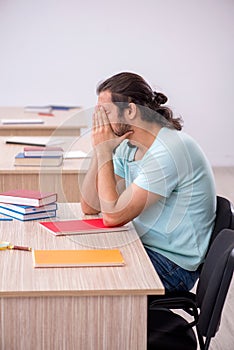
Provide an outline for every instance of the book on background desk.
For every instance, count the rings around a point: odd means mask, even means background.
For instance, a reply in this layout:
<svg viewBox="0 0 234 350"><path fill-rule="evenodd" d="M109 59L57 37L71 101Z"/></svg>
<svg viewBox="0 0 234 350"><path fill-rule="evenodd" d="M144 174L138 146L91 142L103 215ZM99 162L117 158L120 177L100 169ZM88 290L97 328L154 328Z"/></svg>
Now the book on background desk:
<svg viewBox="0 0 234 350"><path fill-rule="evenodd" d="M58 200L57 199L57 193L50 192L44 193L38 191L26 190L12 190L0 193L0 202L3 203L10 203L24 205L34 206L38 207L52 203L53 203Z"/></svg>
<svg viewBox="0 0 234 350"><path fill-rule="evenodd" d="M52 167L61 166L63 162L63 157L61 156L49 156L45 155L41 156L32 156L34 157L25 156L24 152L20 152L15 156L15 160L14 165L17 166L27 166L48 167Z"/></svg>
<svg viewBox="0 0 234 350"><path fill-rule="evenodd" d="M65 158L63 159L77 159L84 158L88 157L87 153L84 152L79 150L74 150L76 151L69 151L65 152L63 157Z"/></svg>
<svg viewBox="0 0 234 350"><path fill-rule="evenodd" d="M17 212L17 213L26 214L33 214L48 211L53 211L57 210L57 203L50 203L50 204L38 207L32 206L23 205L6 203L0 203L0 209L4 208L4 209Z"/></svg>
<svg viewBox="0 0 234 350"><path fill-rule="evenodd" d="M1 119L1 123L5 125L9 125L18 124L16 125L23 124L42 124L45 122L41 119Z"/></svg>
<svg viewBox="0 0 234 350"><path fill-rule="evenodd" d="M112 266L123 266L125 263L122 255L119 249L95 249L91 250L32 250L33 261L33 265L35 268L62 267L89 267Z"/></svg>
<svg viewBox="0 0 234 350"><path fill-rule="evenodd" d="M59 105L48 105L46 106L25 106L24 109L25 112L43 113L50 113L54 110L68 111L71 109L81 108L81 106L77 106Z"/></svg>
<svg viewBox="0 0 234 350"><path fill-rule="evenodd" d="M50 232L56 236L70 235L85 234L95 233L112 232L125 231L129 229L127 225L111 227L105 226L101 217L96 219L86 219L74 220L52 221L47 221L38 223Z"/></svg>
<svg viewBox="0 0 234 350"><path fill-rule="evenodd" d="M53 109L51 110L56 110L67 111L71 109L81 109L81 106L75 106L59 105L51 105L49 106Z"/></svg>
<svg viewBox="0 0 234 350"><path fill-rule="evenodd" d="M42 113L51 113L52 111L52 107L48 105L49 106L25 106L24 109L25 112Z"/></svg>
<svg viewBox="0 0 234 350"><path fill-rule="evenodd" d="M39 220L44 219L52 218L56 216L56 211L43 211L34 213L30 213L24 214L11 210L5 208L0 206L0 214L2 214L18 220L23 221Z"/></svg>
<svg viewBox="0 0 234 350"><path fill-rule="evenodd" d="M26 157L45 156L63 156L63 153L64 151L62 147L48 146L42 147L44 146L38 147L40 146L26 146L28 147L24 147L24 156Z"/></svg>
<svg viewBox="0 0 234 350"><path fill-rule="evenodd" d="M24 136L26 137L20 136L13 136L15 137L10 137L5 140L5 143L8 144L15 144L28 145L41 146L45 146L58 145L64 142L63 138L45 137L30 137Z"/></svg>

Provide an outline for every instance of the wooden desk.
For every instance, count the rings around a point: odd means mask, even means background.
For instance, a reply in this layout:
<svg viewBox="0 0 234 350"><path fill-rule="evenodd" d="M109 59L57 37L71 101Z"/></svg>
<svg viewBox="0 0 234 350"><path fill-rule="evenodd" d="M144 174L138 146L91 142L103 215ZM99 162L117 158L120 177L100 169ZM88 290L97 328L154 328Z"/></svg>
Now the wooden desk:
<svg viewBox="0 0 234 350"><path fill-rule="evenodd" d="M0 299L1 307L0 330L0 348L15 350L56 350L125 350L146 349L147 327L147 295L164 293L163 287L134 229L130 227L130 231L101 234L96 234L77 236L55 237L33 221L24 223L16 221L10 222L0 222L1 239L9 241L16 244L29 245L36 249L82 249L103 248L117 248L121 250L126 263L124 267L62 268L34 269L32 265L32 257L30 252L14 251L0 251ZM68 219L81 216L79 204L67 204L60 204L60 210L59 217Z"/></svg>
<svg viewBox="0 0 234 350"><path fill-rule="evenodd" d="M23 145L14 145L5 143L6 138L0 136L0 192L1 192L13 189L20 189L39 190L43 192L58 192L58 202L78 202L80 199L80 188L88 168L90 159L67 159L63 161L63 165L59 167L24 167L14 166L14 159L16 154L23 151ZM60 137L59 140L61 140L60 145L66 150L72 150L79 149L84 151L87 153L90 151L91 147L88 135L77 137Z"/></svg>
<svg viewBox="0 0 234 350"><path fill-rule="evenodd" d="M66 136L80 136L80 129L87 127L85 112L82 112L81 109L71 109L67 111L55 110L53 112L54 116L42 116L37 114L39 113L24 112L24 108L16 107L0 107L0 136L48 136L53 134L57 136L63 135ZM45 122L42 124L10 124L12 125L1 124L1 119L35 119L41 119Z"/></svg>

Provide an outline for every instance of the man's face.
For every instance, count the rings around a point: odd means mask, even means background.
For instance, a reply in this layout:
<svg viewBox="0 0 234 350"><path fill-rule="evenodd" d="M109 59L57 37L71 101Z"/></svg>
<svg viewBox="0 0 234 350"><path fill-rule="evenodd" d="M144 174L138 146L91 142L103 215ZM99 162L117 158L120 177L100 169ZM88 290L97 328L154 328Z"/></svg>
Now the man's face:
<svg viewBox="0 0 234 350"><path fill-rule="evenodd" d="M124 112L120 115L119 111L118 106L113 103L111 99L111 93L108 91L104 91L99 94L98 101L98 105L100 105L104 108L107 115L111 124L112 128L114 132L117 136L121 136L123 135L130 130L131 130L131 125L127 123L124 114Z"/></svg>

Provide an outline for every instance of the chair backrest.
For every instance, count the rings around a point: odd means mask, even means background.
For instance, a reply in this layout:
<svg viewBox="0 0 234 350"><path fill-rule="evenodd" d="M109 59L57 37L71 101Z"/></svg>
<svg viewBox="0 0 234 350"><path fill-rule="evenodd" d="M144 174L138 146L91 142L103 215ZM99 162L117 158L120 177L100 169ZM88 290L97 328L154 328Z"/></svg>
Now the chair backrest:
<svg viewBox="0 0 234 350"><path fill-rule="evenodd" d="M221 230L227 228L234 229L234 216L232 210L232 206L231 202L227 199L223 197L217 195L216 214L215 223L213 231L210 240L208 250L209 252L210 247L214 240Z"/></svg>
<svg viewBox="0 0 234 350"><path fill-rule="evenodd" d="M200 313L197 327L201 334L206 337L214 337L218 329L220 322L223 307L233 274L234 264L234 230L228 229L223 229L215 239L208 253L202 269L197 288L196 294L198 307L200 308Z"/></svg>

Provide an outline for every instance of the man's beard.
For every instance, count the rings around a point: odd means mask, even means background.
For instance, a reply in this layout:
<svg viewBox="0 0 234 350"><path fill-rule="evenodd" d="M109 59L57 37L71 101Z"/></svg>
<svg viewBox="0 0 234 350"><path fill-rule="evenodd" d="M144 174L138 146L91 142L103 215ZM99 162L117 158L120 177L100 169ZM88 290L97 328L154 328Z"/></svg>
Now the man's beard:
<svg viewBox="0 0 234 350"><path fill-rule="evenodd" d="M122 124L116 124L116 127L114 127L114 131L115 135L119 136L120 137L127 133L127 132L132 130L130 125L128 124L124 124L120 123Z"/></svg>
<svg viewBox="0 0 234 350"><path fill-rule="evenodd" d="M127 133L128 132L132 130L131 125L124 122L124 118L120 115L118 116L119 122L115 124L113 128L115 135L119 136L120 137Z"/></svg>

